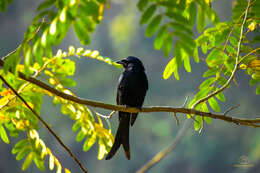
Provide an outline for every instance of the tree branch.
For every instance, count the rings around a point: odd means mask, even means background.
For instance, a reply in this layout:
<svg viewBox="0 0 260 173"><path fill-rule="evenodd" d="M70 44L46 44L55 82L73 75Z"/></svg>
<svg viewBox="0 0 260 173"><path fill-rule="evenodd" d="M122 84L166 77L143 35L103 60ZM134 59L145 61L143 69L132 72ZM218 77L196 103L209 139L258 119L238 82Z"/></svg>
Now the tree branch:
<svg viewBox="0 0 260 173"><path fill-rule="evenodd" d="M182 108L178 108L167 106L156 106L142 107L142 109L141 110L137 108L131 107L126 107L121 105L117 105L107 104L106 103L89 100L66 94L54 88L35 78L31 77L26 77L24 73L18 72L19 77L44 89L54 94L55 95L67 100L73 101L73 102L81 104L110 110L127 112L131 113L146 112L146 113L153 112L171 112L175 113L192 114L207 117L211 117L211 118L223 120L227 122L231 122L236 124L239 125L244 125L249 126L258 127L257 123L260 123L260 117L255 119L249 119L237 118L229 116L222 114L213 113L209 112L203 112L193 109ZM3 66L4 62L4 61L0 60L0 66Z"/></svg>
<svg viewBox="0 0 260 173"><path fill-rule="evenodd" d="M40 121L48 130L55 138L59 143L70 155L76 162L84 173L87 173L87 171L82 164L77 158L71 151L62 141L51 128L40 116L37 112L33 110L31 106L24 100L22 96L18 95L20 94L6 81L0 74L0 79L4 82L7 87L11 89L14 93L31 111Z"/></svg>

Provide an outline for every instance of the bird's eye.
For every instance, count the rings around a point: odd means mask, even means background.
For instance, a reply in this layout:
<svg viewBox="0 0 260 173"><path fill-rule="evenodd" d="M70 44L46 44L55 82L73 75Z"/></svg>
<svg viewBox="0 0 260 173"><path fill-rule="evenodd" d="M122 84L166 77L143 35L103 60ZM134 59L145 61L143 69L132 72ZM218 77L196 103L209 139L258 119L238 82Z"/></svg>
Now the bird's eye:
<svg viewBox="0 0 260 173"><path fill-rule="evenodd" d="M126 60L122 60L123 63L126 64L129 62Z"/></svg>

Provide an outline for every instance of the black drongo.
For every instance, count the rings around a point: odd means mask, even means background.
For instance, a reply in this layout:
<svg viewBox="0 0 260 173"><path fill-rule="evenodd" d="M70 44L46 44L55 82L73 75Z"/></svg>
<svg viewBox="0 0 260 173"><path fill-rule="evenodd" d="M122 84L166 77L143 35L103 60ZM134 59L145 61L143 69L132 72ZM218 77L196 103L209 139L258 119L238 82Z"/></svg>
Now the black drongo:
<svg viewBox="0 0 260 173"><path fill-rule="evenodd" d="M134 107L141 108L148 88L148 82L144 67L141 61L135 57L131 56L127 58L117 62L117 63L122 64L125 70L119 78L119 82L117 88L117 96L116 101L118 105L124 105L128 107ZM122 143L127 159L130 159L129 133L129 128L130 124L133 125L137 117L138 113L133 113L119 112L119 126L116 134L114 143L110 151L106 157L106 160L111 159L119 148Z"/></svg>

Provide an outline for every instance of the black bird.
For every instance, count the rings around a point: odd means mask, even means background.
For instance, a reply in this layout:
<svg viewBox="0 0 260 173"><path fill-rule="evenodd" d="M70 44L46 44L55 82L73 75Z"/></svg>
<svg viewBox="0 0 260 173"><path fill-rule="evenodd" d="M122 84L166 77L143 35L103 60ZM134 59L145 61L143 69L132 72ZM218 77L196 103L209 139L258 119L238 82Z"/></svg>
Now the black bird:
<svg viewBox="0 0 260 173"><path fill-rule="evenodd" d="M127 57L127 58L117 62L118 64L122 64L125 70L120 76L119 81L117 88L117 96L116 101L118 105L124 105L128 107L134 107L141 108L143 104L146 93L148 89L148 82L144 67L142 63L138 58L131 56ZM127 159L130 160L130 156L129 133L129 129L130 123L133 125L137 117L138 113L133 113L119 112L119 126L116 134L114 143L110 151L106 157L106 161L107 160L111 159L119 148L122 143Z"/></svg>

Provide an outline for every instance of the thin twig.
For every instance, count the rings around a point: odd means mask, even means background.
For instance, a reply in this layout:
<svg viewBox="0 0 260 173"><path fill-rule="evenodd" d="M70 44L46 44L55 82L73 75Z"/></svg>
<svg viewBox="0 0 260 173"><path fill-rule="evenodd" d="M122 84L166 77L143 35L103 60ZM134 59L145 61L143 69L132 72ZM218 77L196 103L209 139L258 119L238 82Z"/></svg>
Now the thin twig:
<svg viewBox="0 0 260 173"><path fill-rule="evenodd" d="M238 64L242 63L243 60L247 57L253 53L257 52L256 51L260 50L260 46L259 48L257 48L253 50L244 56L240 59Z"/></svg>
<svg viewBox="0 0 260 173"><path fill-rule="evenodd" d="M179 120L175 112L173 114L176 120L176 125L179 125Z"/></svg>
<svg viewBox="0 0 260 173"><path fill-rule="evenodd" d="M112 116L117 112L113 110L110 114L109 113L108 119L112 118Z"/></svg>
<svg viewBox="0 0 260 173"><path fill-rule="evenodd" d="M240 105L239 103L238 105L230 107L229 109L224 112L224 116L226 116L226 114L234 109L239 107Z"/></svg>
<svg viewBox="0 0 260 173"><path fill-rule="evenodd" d="M37 112L33 110L31 106L24 100L22 96L19 95L19 94L7 81L0 75L1 80L4 82L7 87L11 89L14 93L31 111L40 121L48 130L55 138L59 143L70 155L75 161L79 166L84 173L87 173L87 171L81 163L77 158L71 151L62 141L51 128L40 116Z"/></svg>

